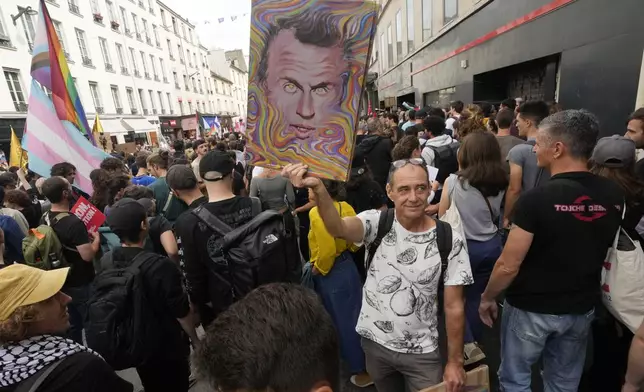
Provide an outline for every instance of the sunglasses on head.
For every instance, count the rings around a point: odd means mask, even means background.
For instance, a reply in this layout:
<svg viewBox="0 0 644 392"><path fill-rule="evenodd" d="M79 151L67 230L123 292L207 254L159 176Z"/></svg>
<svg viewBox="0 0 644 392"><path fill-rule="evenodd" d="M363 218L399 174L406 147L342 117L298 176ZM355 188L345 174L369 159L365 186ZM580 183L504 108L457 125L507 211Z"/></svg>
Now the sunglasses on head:
<svg viewBox="0 0 644 392"><path fill-rule="evenodd" d="M421 158L412 158L410 159L405 159L399 160L392 162L392 169L399 169L407 165L407 164L411 164L416 166L420 166L424 167L425 163L423 159Z"/></svg>

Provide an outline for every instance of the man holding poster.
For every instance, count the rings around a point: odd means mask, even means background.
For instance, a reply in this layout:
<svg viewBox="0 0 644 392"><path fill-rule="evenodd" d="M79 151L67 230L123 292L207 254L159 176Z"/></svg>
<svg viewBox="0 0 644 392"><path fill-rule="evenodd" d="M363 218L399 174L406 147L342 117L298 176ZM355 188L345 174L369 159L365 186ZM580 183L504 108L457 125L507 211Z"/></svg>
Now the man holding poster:
<svg viewBox="0 0 644 392"><path fill-rule="evenodd" d="M302 162L308 164L313 175L346 181L354 146L355 129L371 40L374 33L377 3L361 0L339 1L334 0L300 1L301 2L254 0L251 33L249 113L247 126L248 146L253 165L267 167L281 167L290 162Z"/></svg>

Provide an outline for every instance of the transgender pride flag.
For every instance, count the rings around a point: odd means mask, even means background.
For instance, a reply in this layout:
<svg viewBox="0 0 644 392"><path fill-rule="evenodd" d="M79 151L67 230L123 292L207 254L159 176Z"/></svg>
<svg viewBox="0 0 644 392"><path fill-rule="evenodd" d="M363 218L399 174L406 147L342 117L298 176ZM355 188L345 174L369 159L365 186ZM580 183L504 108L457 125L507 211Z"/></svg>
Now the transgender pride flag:
<svg viewBox="0 0 644 392"><path fill-rule="evenodd" d="M101 161L110 155L94 146L94 140L82 105L57 36L44 0L40 0L40 13L34 45L31 69L32 81L29 99L29 106L24 136L22 142L23 149L28 150L30 158L29 169L48 178L52 165L62 162L69 162L77 168L76 186L85 192L92 194L92 188L89 175L92 170L99 167ZM51 100L41 86L48 88L52 93Z"/></svg>

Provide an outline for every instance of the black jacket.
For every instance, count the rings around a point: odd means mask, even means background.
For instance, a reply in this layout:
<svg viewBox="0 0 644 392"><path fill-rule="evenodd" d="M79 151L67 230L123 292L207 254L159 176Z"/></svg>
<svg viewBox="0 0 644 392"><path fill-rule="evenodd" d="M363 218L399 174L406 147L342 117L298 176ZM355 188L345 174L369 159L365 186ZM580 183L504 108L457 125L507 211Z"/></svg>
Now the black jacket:
<svg viewBox="0 0 644 392"><path fill-rule="evenodd" d="M393 148L393 141L388 137L373 135L369 135L361 141L357 148L365 155L367 164L372 173L374 180L380 185L382 189L385 189L387 183L389 171L392 161L391 153Z"/></svg>

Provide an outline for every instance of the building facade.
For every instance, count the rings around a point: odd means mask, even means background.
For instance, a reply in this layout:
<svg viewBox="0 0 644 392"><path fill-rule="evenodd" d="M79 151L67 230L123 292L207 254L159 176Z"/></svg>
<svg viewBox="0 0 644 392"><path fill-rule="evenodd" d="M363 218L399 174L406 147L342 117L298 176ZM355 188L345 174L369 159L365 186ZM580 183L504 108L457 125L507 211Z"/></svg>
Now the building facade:
<svg viewBox="0 0 644 392"><path fill-rule="evenodd" d="M635 107L637 102L644 102L643 74L644 40L644 25L640 19L642 0L386 0L381 3L381 12L372 50L369 73L374 81L367 84L367 96L372 104L383 109L409 103L446 106L453 100L497 103L506 98L540 99L557 102L564 108L585 108L597 114L602 125L602 134L624 133L624 119Z"/></svg>
<svg viewBox="0 0 644 392"><path fill-rule="evenodd" d="M233 100L232 105L234 121L238 124L244 124L244 120L247 115L248 89L248 68L242 51L238 49L233 51L228 51L225 53L227 62L230 68L233 85Z"/></svg>
<svg viewBox="0 0 644 392"><path fill-rule="evenodd" d="M214 103L209 94L213 82L208 68L207 51L199 42L194 26L162 3L155 0L47 0L46 3L67 60L91 128L98 113L110 145L133 142L157 144L160 120L169 117L214 111ZM0 4L0 64L5 82L0 84L0 143L5 151L11 125L20 137L23 132L31 83L30 69L31 55L39 15L35 14L40 3L36 0L3 0ZM32 9L17 18L12 17L28 7Z"/></svg>

